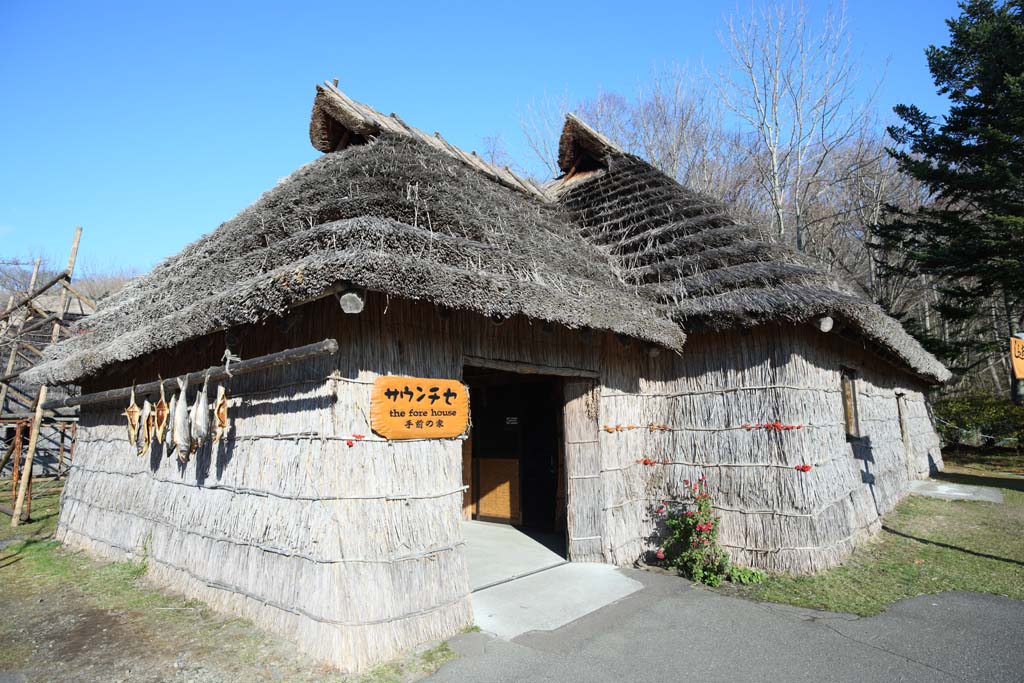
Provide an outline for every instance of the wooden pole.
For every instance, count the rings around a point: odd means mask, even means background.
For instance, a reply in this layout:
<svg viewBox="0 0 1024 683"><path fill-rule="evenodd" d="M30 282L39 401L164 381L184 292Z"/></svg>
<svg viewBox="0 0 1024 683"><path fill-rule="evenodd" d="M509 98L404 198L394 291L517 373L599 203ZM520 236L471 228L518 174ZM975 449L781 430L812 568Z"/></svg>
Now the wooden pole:
<svg viewBox="0 0 1024 683"><path fill-rule="evenodd" d="M11 522L11 527L17 527L28 490L28 485L31 480L31 469L39 434L47 392L47 386L43 383L39 388L36 402L35 413L30 430L30 435L28 451L26 455L25 468L29 475L22 478ZM53 325L50 342L52 345L58 341L61 329L61 323L67 307L68 290L61 287L57 314L58 318ZM76 226L72 245L64 275L67 279L71 281L83 228Z"/></svg>
<svg viewBox="0 0 1024 683"><path fill-rule="evenodd" d="M20 472L22 437L23 422L19 421L16 428L16 432L14 442L12 469L12 488L11 492L12 498L12 506L16 501L18 485L18 480Z"/></svg>
<svg viewBox="0 0 1024 683"><path fill-rule="evenodd" d="M323 355L332 355L338 351L338 342L332 338L319 342L250 359L232 363L228 369L223 366L214 366L202 371L194 372L185 376L186 385L200 384L206 380L219 381L233 376L303 360ZM100 404L112 402L128 398L133 387L125 387L74 397L69 397L48 402L45 407L48 410L65 407ZM134 386L136 397L157 393L161 384L160 380ZM172 378L163 381L164 389L176 390L176 380Z"/></svg>
<svg viewBox="0 0 1024 683"><path fill-rule="evenodd" d="M65 441L65 434L66 424L62 423L59 425L60 432L59 451L57 473L57 480L61 478L64 465Z"/></svg>
<svg viewBox="0 0 1024 683"><path fill-rule="evenodd" d="M36 298L44 293L54 286L59 284L63 280L70 277L69 272L63 272L45 283L35 291L26 295L25 297L15 303L14 306L0 314L0 321L5 320L18 309L28 304Z"/></svg>
<svg viewBox="0 0 1024 683"><path fill-rule="evenodd" d="M27 493L30 480L30 475L39 434L43 411L42 406L46 399L47 388L45 384L40 386L37 401L35 414L30 429L30 437L24 465L24 470L27 474L21 478L11 520L11 527L18 527L22 510Z"/></svg>
<svg viewBox="0 0 1024 683"><path fill-rule="evenodd" d="M19 521L25 523L29 522L31 517L32 488L33 482L33 474L30 460L29 463L29 467L22 474L27 486L27 492Z"/></svg>
<svg viewBox="0 0 1024 683"><path fill-rule="evenodd" d="M18 324L14 333L11 337L11 348L4 373L5 378L12 375L17 358L18 350L19 337L22 333L28 317L27 314ZM29 286L27 291L30 296L34 293L36 283L41 263L41 259L37 259L34 264ZM8 385L5 380L0 386L0 412L1 414L6 404L6 400L8 392Z"/></svg>

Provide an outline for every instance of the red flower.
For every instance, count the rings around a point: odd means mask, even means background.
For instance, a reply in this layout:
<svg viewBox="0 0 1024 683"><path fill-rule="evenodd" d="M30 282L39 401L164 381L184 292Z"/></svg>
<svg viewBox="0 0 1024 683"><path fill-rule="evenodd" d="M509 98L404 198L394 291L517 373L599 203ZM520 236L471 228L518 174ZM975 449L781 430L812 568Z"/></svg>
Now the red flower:
<svg viewBox="0 0 1024 683"><path fill-rule="evenodd" d="M665 508L664 506L657 508L657 514L661 514L665 512Z"/></svg>
<svg viewBox="0 0 1024 683"><path fill-rule="evenodd" d="M665 560L665 556L663 548L658 548L656 554L657 559L661 560Z"/></svg>
<svg viewBox="0 0 1024 683"><path fill-rule="evenodd" d="M346 444L348 447L352 447L354 446L354 442L352 440L348 440L347 439Z"/></svg>
<svg viewBox="0 0 1024 683"><path fill-rule="evenodd" d="M686 514L686 516L691 517L695 514L694 513L693 511L687 511Z"/></svg>
<svg viewBox="0 0 1024 683"><path fill-rule="evenodd" d="M688 486L690 485L690 481L688 479L684 479L684 485Z"/></svg>

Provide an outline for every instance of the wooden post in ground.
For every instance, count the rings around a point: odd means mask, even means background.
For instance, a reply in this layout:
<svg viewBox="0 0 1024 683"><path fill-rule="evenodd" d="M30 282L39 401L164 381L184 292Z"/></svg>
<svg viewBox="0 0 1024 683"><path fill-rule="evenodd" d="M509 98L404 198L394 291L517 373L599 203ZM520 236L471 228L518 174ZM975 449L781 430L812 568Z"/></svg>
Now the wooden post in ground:
<svg viewBox="0 0 1024 683"><path fill-rule="evenodd" d="M31 479L30 473L39 435L43 411L43 406L46 400L47 386L43 383L39 388L36 401L35 412L30 429L30 436L28 450L26 456L25 469L29 476L23 477L21 481L11 520L11 527L17 527ZM51 334L50 345L55 344L59 340L63 318L66 312L68 301L68 289L62 287L60 292L58 308ZM75 231L68 262L63 277L70 281L73 273L82 232L82 228L78 226Z"/></svg>
<svg viewBox="0 0 1024 683"><path fill-rule="evenodd" d="M15 503L17 495L18 481L20 470L22 443L22 432L24 423L20 420L16 426L16 431L12 450L13 454L12 465L12 478L11 476L12 486L11 492L12 498L12 505Z"/></svg>
<svg viewBox="0 0 1024 683"><path fill-rule="evenodd" d="M31 518L32 486L33 484L33 474L31 466L21 473L27 484L27 492L25 498L24 505L20 517L20 522L29 522Z"/></svg>
<svg viewBox="0 0 1024 683"><path fill-rule="evenodd" d="M18 526L28 490L28 485L31 479L30 475L39 434L43 411L43 405L46 399L47 387L44 383L39 389L34 415L30 428L30 437L24 467L25 476L21 477L11 520L11 527Z"/></svg>

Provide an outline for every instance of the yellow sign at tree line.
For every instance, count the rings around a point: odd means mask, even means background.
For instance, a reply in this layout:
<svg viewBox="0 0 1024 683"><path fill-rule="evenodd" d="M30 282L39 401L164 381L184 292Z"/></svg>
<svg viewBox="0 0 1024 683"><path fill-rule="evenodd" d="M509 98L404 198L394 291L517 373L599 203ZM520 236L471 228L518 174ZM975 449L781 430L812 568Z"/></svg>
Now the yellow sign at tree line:
<svg viewBox="0 0 1024 683"><path fill-rule="evenodd" d="M1016 338L1011 338L1010 348L1012 365L1015 378L1020 379L1024 379L1024 339Z"/></svg>
<svg viewBox="0 0 1024 683"><path fill-rule="evenodd" d="M371 427L374 432L388 439L406 439L455 438L465 433L469 423L469 388L457 380L395 376L381 376L376 379L373 386L370 409Z"/></svg>

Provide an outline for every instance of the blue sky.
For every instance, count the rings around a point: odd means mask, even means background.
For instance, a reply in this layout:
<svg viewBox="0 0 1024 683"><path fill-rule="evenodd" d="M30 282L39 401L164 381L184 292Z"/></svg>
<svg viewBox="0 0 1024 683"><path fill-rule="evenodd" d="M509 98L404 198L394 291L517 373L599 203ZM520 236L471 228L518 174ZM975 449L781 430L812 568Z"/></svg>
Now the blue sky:
<svg viewBox="0 0 1024 683"><path fill-rule="evenodd" d="M315 83L336 76L347 94L429 131L438 130L459 147L480 150L483 137L500 134L514 160L524 165L531 162L519 129L519 113L530 100L566 93L575 99L591 97L600 90L630 93L656 66L674 62L702 63L713 70L725 58L718 40L724 16L738 4L710 0L623 4L619 2L414 3L280 2L46 2L42 0L0 0L0 259L45 254L63 263L74 225L85 226L79 262L89 271L132 268L143 271L236 214L282 177L319 154L309 144L307 127ZM935 113L943 109L925 66L924 47L947 40L944 19L958 13L954 0L849 0L848 11L854 47L866 75L865 86L888 65L877 103L885 112L898 102L914 102ZM813 12L827 3L809 0Z"/></svg>

